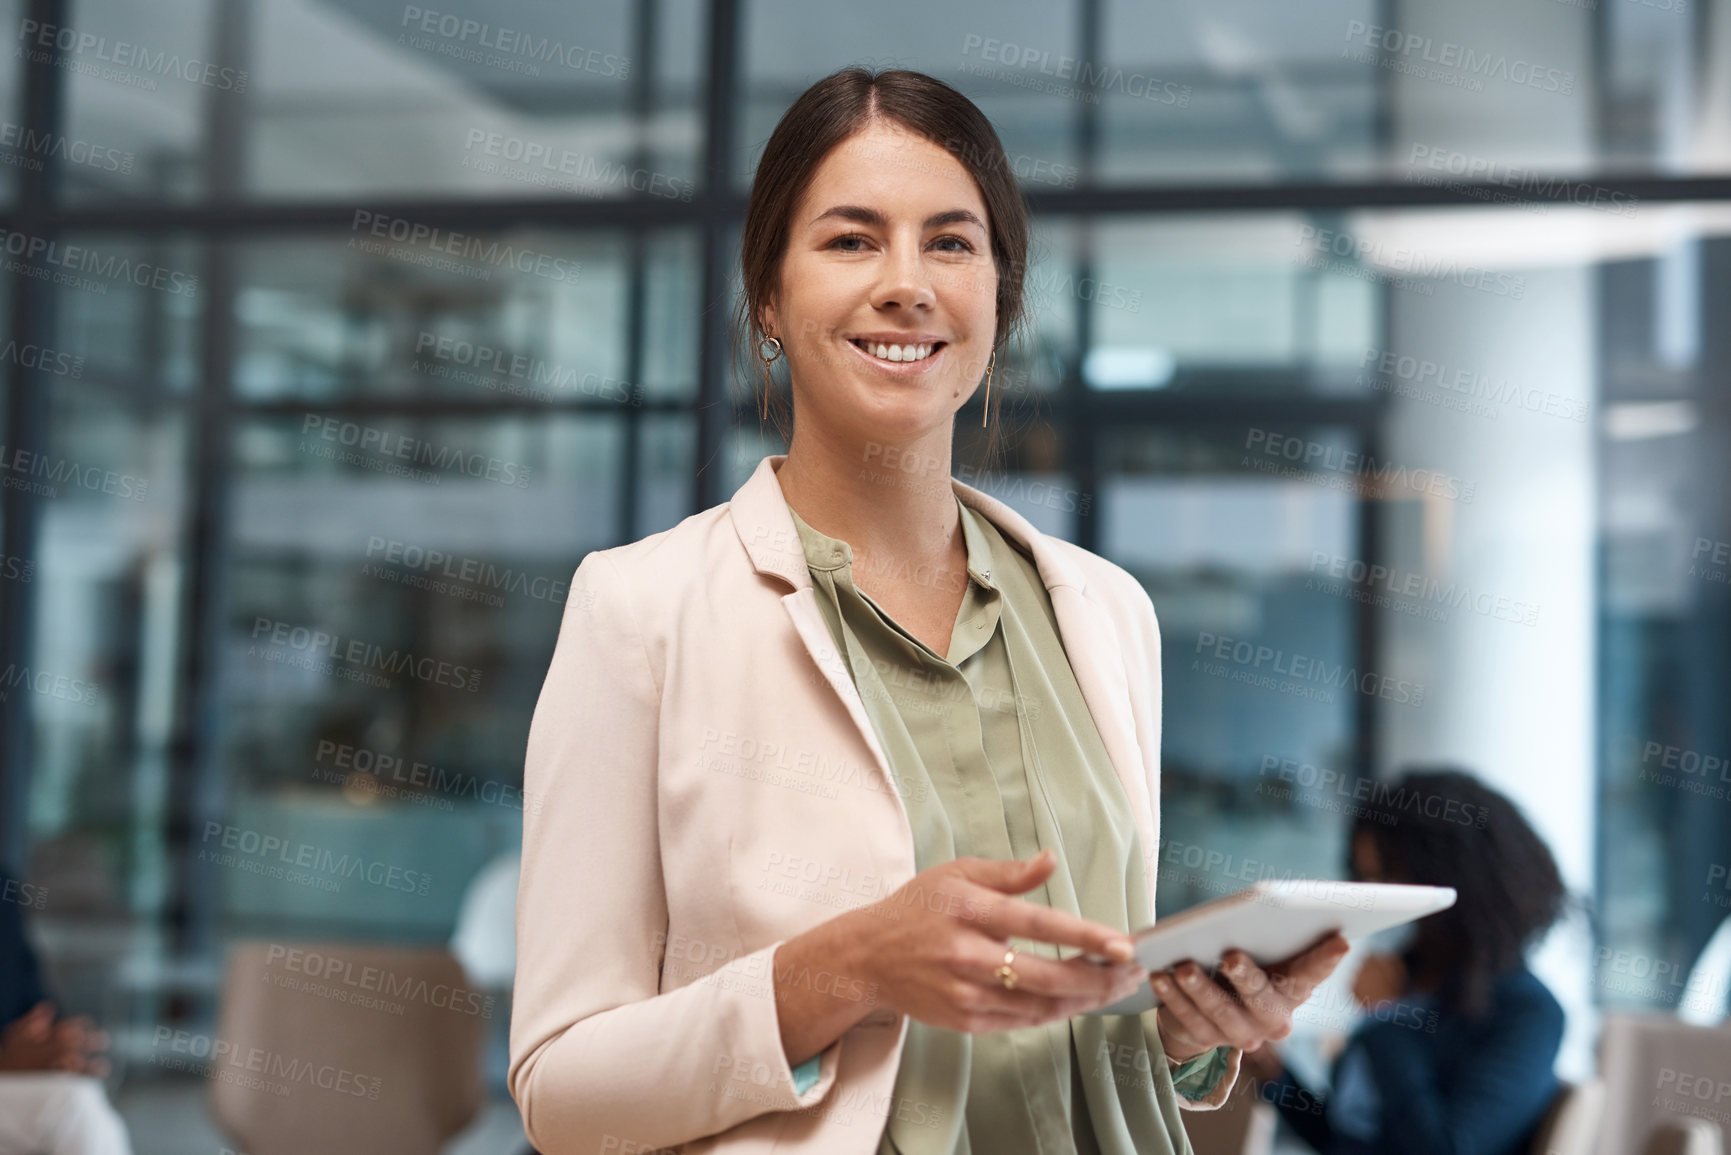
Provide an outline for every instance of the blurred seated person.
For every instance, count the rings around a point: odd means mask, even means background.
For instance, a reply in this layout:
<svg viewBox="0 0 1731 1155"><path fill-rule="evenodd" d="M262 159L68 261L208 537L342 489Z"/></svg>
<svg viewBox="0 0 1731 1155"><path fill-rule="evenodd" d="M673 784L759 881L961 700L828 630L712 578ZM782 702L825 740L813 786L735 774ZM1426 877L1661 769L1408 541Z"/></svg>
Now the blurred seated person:
<svg viewBox="0 0 1731 1155"><path fill-rule="evenodd" d="M22 913L34 890L28 885L0 871L0 1155L131 1155L126 1127L107 1100L101 1079L108 1071L108 1062L98 1056L108 1039L84 1017L57 1020L54 1005L45 998L35 956L25 936Z"/></svg>
<svg viewBox="0 0 1731 1155"><path fill-rule="evenodd" d="M1353 822L1349 870L1355 881L1451 886L1459 892L1455 906L1409 925L1405 946L1392 953L1370 955L1354 980L1353 995L1367 1015L1332 1063L1329 1095L1317 1096L1285 1069L1271 1045L1243 1056L1244 1069L1267 1084L1261 1091L1308 1146L1327 1155L1525 1155L1560 1085L1552 1070L1564 1031L1564 1014L1553 994L1526 968L1525 955L1561 915L1568 895L1551 852L1510 800L1468 774L1450 769L1416 769L1378 789Z"/></svg>

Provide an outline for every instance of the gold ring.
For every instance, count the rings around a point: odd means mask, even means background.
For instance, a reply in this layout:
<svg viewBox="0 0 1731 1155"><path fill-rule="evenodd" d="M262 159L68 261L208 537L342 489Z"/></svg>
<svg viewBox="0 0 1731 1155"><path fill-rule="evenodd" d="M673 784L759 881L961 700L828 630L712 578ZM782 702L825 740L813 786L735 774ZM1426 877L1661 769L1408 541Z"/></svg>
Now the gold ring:
<svg viewBox="0 0 1731 1155"><path fill-rule="evenodd" d="M1011 965L1016 952L1013 948L1006 951L1003 964L994 973L999 979L1006 990L1014 990L1018 981L1018 975Z"/></svg>

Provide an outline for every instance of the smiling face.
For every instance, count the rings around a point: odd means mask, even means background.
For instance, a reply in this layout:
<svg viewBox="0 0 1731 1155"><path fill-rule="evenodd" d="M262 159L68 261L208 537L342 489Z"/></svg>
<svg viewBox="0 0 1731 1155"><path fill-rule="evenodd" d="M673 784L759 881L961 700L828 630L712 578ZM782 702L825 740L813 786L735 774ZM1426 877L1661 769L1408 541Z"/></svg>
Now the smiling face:
<svg viewBox="0 0 1731 1155"><path fill-rule="evenodd" d="M967 169L945 149L893 123L879 120L839 144L821 162L792 219L776 299L763 310L767 330L782 340L792 378L798 429L818 425L821 440L834 445L878 441L896 444L942 435L945 461L953 416L980 383L995 339L997 278L984 199Z"/></svg>

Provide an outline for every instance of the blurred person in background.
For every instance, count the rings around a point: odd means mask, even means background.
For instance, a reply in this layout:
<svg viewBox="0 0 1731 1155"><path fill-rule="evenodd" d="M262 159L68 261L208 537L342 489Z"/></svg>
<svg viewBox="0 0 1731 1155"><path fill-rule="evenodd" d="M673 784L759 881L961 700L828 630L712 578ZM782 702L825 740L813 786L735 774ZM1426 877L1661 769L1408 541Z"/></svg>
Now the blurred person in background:
<svg viewBox="0 0 1731 1155"><path fill-rule="evenodd" d="M1525 965L1526 954L1562 914L1568 896L1552 853L1510 800L1469 774L1450 768L1414 768L1389 784L1354 818L1348 866L1354 881L1450 886L1459 892L1455 906L1411 924L1396 952L1370 955L1354 979L1353 996L1367 1016L1333 1061L1330 1094L1318 1097L1286 1070L1270 1045L1246 1054L1242 1063L1302 1140L1323 1155L1454 1155L1515 1155L1526 1152L1560 1086L1552 1069L1564 1032L1564 1013L1556 998Z"/></svg>
<svg viewBox="0 0 1731 1155"><path fill-rule="evenodd" d="M57 1020L53 1003L46 998L34 952L26 937L22 914L33 888L0 871L0 1011L0 1155L131 1155L126 1127L108 1101L101 1080L110 1067L98 1054L107 1046L107 1037L84 1016Z"/></svg>

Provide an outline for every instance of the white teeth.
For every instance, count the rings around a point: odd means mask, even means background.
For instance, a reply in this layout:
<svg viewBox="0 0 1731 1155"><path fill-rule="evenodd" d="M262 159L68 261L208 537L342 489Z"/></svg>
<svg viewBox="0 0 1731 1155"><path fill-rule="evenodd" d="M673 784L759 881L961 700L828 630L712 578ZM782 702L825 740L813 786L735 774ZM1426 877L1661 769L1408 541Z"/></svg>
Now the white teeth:
<svg viewBox="0 0 1731 1155"><path fill-rule="evenodd" d="M935 346L931 344L907 345L863 344L863 347L880 359L896 362L909 362L922 360L931 355Z"/></svg>

